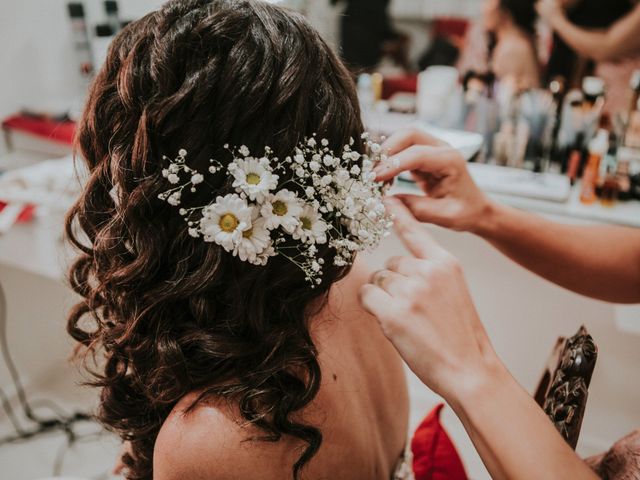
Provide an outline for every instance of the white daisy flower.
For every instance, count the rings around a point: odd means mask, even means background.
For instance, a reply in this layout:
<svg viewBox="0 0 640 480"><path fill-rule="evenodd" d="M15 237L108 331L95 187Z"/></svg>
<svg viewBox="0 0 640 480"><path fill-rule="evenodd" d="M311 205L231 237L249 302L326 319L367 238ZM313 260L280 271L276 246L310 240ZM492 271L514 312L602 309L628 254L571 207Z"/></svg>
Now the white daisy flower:
<svg viewBox="0 0 640 480"><path fill-rule="evenodd" d="M277 187L279 176L272 173L269 165L269 161L265 158L259 160L251 157L244 159L236 159L229 165L228 169L235 179L232 186L239 193L243 193L247 195L251 201L256 201L261 203L268 197L269 193Z"/></svg>
<svg viewBox="0 0 640 480"><path fill-rule="evenodd" d="M273 246L269 246L266 250L257 256L254 262L251 262L254 264L260 266L265 266L268 262L269 258L270 258L277 255L277 252Z"/></svg>
<svg viewBox="0 0 640 480"><path fill-rule="evenodd" d="M203 211L203 217L200 221L200 229L206 242L213 242L221 246L227 251L233 251L242 238L243 232L251 228L252 224L251 220L252 214L252 210L248 205L246 201L236 194L230 194L223 197L218 197L215 203L204 208Z"/></svg>
<svg viewBox="0 0 640 480"><path fill-rule="evenodd" d="M269 231L265 225L265 219L260 216L259 207L252 208L252 224L250 229L244 231L234 251L234 255L239 257L243 261L247 261L253 264L257 264L258 256L265 252L268 248L272 246L272 242Z"/></svg>
<svg viewBox="0 0 640 480"><path fill-rule="evenodd" d="M187 222L189 235L219 244L241 260L257 265L266 265L272 256L285 253L287 237L281 233L287 233L303 247L298 257L291 260L302 269L308 281L315 285L321 282L323 259L317 257L318 245L328 243L336 252L333 264L343 266L351 264L357 252L374 249L388 233L393 219L386 213L382 199L385 192L383 187L375 182L374 163L389 161L381 148L364 136L371 155L361 154L351 147L355 142L351 139L341 152L331 153L327 139L306 139L280 162L273 155L273 151L266 145L263 159L251 157L248 148L243 145L237 151L237 157L227 168L236 193L220 197L206 207L188 208L181 205L181 192L186 188L196 191L197 186L206 181L206 176L186 165L186 150L180 150L178 159L170 160L162 175L169 184L178 186L159 195L160 199L174 205ZM285 189L277 191L279 178L271 167L270 162L275 162L285 166L293 176L293 183L300 184L303 200L296 193ZM212 160L207 173L216 174L225 167ZM329 235L330 223L336 218L342 227ZM202 218L197 222L191 220L198 211ZM279 230L275 239L271 239L271 230Z"/></svg>
<svg viewBox="0 0 640 480"><path fill-rule="evenodd" d="M300 223L296 229L292 234L292 237L305 243L314 243L323 244L327 242L327 237L326 233L328 229L328 225L323 221L319 212L309 205L305 205L304 209L300 215Z"/></svg>
<svg viewBox="0 0 640 480"><path fill-rule="evenodd" d="M299 199L295 193L284 189L273 195L262 205L261 212L266 221L266 227L271 230L281 227L288 233L292 234L296 229L300 223L299 215L303 212L303 208Z"/></svg>

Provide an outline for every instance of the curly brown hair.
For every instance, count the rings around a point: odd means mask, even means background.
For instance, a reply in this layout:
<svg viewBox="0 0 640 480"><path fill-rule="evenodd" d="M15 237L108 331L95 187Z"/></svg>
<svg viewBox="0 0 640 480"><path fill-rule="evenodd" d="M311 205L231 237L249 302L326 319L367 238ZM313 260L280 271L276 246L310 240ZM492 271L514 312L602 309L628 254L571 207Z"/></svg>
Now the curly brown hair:
<svg viewBox="0 0 640 480"><path fill-rule="evenodd" d="M95 79L77 134L77 150L91 172L81 197L67 215L67 235L81 253L69 272L71 285L84 299L69 313L68 332L81 344L85 366L92 375L91 384L101 389L98 419L132 445L132 454L125 456L129 479L151 479L154 444L162 424L179 400L191 392L202 392L194 405L212 398L225 398L237 404L243 417L266 433L260 440L277 441L286 434L306 442L306 448L291 470L295 478L319 449L323 438L320 429L291 418L316 397L322 379L317 354L308 326L308 318L325 303L330 286L349 272L346 268L330 267L334 251L324 246L317 255L326 259L322 286L311 289L302 272L286 260L274 256L265 268L241 262L218 247L190 237L178 213L157 197L168 188L162 175L163 157L188 148L190 166L205 170L211 157L228 163L223 145L246 145L254 151L268 146L282 159L304 138L316 133L338 151L352 138L359 139L363 129L353 80L338 58L300 15L260 1L240 0L175 0L128 26L114 39L105 64ZM208 200L233 189L225 179L205 193Z"/></svg>

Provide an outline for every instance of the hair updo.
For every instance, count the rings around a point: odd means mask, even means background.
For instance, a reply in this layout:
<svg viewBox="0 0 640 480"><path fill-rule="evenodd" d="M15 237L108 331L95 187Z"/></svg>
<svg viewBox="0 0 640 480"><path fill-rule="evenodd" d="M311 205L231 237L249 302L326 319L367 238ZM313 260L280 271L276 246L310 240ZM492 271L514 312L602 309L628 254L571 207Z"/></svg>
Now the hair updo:
<svg viewBox="0 0 640 480"><path fill-rule="evenodd" d="M333 250L323 245L317 256L326 259L322 284L313 290L304 279L304 273L285 259L274 256L264 268L239 261L219 247L190 237L185 221L157 196L167 189L162 158L184 148L189 149L189 166L206 171L210 157L225 162L224 144L248 146L252 151L262 151L267 144L280 159L291 153L302 139L316 133L338 152L353 136L359 149L363 129L353 80L338 58L301 16L259 0L172 0L158 10L127 26L114 40L105 64L95 80L77 134L77 150L91 171L83 192L66 220L67 235L81 253L69 272L71 285L84 299L72 309L68 321L68 333L99 361L90 369L93 385L102 389L98 419L132 445L132 454L125 457L130 479L151 479L154 443L162 425L177 402L190 392L203 391L197 402L213 397L226 398L238 404L243 418L265 431L265 440L276 441L287 434L306 442L306 449L293 467L294 478L319 449L323 436L318 428L294 420L291 415L307 406L318 393L322 375L306 319L325 303L330 286L348 273L348 268L332 266ZM230 191L230 182L217 185L207 198Z"/></svg>

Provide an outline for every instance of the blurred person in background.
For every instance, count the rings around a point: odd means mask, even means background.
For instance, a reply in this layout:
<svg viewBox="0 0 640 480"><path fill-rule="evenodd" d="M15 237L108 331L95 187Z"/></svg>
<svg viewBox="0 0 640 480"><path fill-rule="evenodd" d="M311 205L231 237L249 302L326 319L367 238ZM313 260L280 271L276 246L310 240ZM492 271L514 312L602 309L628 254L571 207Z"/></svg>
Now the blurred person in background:
<svg viewBox="0 0 640 480"><path fill-rule="evenodd" d="M394 30L389 13L389 6L392 0L331 0L332 4L345 3L345 8L341 22L341 43L343 60L352 71L362 72L374 70L384 56L388 55L397 63L408 69L407 52L408 37Z"/></svg>
<svg viewBox="0 0 640 480"><path fill-rule="evenodd" d="M627 97L628 83L633 71L640 67L640 37L637 33L640 28L640 3L636 0L613 0L605 2L598 0L539 0L535 6L541 17L554 31L553 46L547 69L547 78L562 76L573 86L578 86L584 75L596 75L602 77L607 84L608 110L619 111L627 107Z"/></svg>
<svg viewBox="0 0 640 480"><path fill-rule="evenodd" d="M521 88L530 88L537 87L540 82L540 68L537 55L535 37L536 13L532 2L525 0L484 0L482 13L485 31L489 34L488 56L490 68L498 79L511 78Z"/></svg>
<svg viewBox="0 0 640 480"><path fill-rule="evenodd" d="M477 74L485 74L491 72L500 80L512 79L524 88L537 87L540 82L540 64L536 47L536 28L537 16L532 2L521 0L484 0L481 18L473 22L468 31L457 67L463 74L470 72Z"/></svg>

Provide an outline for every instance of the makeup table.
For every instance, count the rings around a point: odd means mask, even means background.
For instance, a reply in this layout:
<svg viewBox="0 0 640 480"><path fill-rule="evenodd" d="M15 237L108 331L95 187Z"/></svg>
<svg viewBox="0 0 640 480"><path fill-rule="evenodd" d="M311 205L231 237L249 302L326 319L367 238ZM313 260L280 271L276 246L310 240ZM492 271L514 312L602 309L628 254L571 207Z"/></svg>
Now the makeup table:
<svg viewBox="0 0 640 480"><path fill-rule="evenodd" d="M640 387L627 380L636 376L640 358L640 334L640 308L609 305L580 297L556 287L519 267L482 240L472 235L452 232L429 226L436 240L460 259L476 305L496 349L515 376L531 391L539 379L541 369L557 336L572 334L584 323L597 340L601 354L591 391L579 452L587 456L606 450L613 441L628 433L629 425L640 425ZM40 385L60 368L72 347L63 326L68 309L77 299L66 285L65 273L74 254L71 248L62 242L63 218L60 214L52 216L40 215L33 222L15 225L7 234L0 236L0 281L7 292L12 339L32 338L16 352L31 385ZM547 215L566 222L613 223L640 227L640 202L607 209L598 206L584 207L574 198L563 204L497 195L496 199L514 206ZM470 474L478 480L489 479L462 427L448 409L443 416L444 422L462 453ZM440 400L414 379L409 382L412 406L411 425L415 427L423 415ZM392 234L373 254L362 256L372 269L379 269L390 256L405 253L398 238ZM418 193L415 185L398 181L393 192ZM58 363L51 363L52 351L61 359Z"/></svg>

